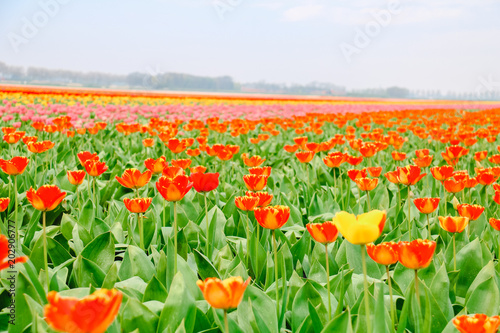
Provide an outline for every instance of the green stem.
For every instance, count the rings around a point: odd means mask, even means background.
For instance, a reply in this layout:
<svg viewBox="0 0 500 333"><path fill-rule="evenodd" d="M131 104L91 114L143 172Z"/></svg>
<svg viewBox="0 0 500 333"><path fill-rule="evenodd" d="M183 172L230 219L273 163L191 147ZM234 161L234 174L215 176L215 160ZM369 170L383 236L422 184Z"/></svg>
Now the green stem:
<svg viewBox="0 0 500 333"><path fill-rule="evenodd" d="M79 195L79 190L78 192L79 187L77 184L76 193L78 207L78 211L81 211L81 205Z"/></svg>
<svg viewBox="0 0 500 333"><path fill-rule="evenodd" d="M167 226L166 225L166 216L165 212L166 208L165 205L166 207L166 201L165 199L161 202L163 202L163 227Z"/></svg>
<svg viewBox="0 0 500 333"><path fill-rule="evenodd" d="M397 184L398 188L398 211L399 211L401 204L401 187L399 183Z"/></svg>
<svg viewBox="0 0 500 333"><path fill-rule="evenodd" d="M337 184L336 171L335 173L336 169L337 168L332 168L333 172L334 184L334 197L336 203L337 201Z"/></svg>
<svg viewBox="0 0 500 333"><path fill-rule="evenodd" d="M330 322L331 318L331 298L330 283L329 262L328 247L328 243L326 243L325 246L325 251L326 265L327 281L328 301L328 319Z"/></svg>
<svg viewBox="0 0 500 333"><path fill-rule="evenodd" d="M144 236L143 223L142 219L140 215L140 213L137 214L138 219L138 223L140 236L140 248L143 250L145 250L144 240Z"/></svg>
<svg viewBox="0 0 500 333"><path fill-rule="evenodd" d="M365 246L363 243L361 246L362 265L363 269L364 281L364 297L366 321L367 328L367 332L370 333L372 332L371 319L370 313L369 298L368 283L367 278L366 257L366 253Z"/></svg>
<svg viewBox="0 0 500 333"><path fill-rule="evenodd" d="M208 193L204 192L205 214L206 218L206 246L205 253L208 258L210 258L209 251L209 238L210 234L209 229L208 208L207 203L207 194Z"/></svg>
<svg viewBox="0 0 500 333"><path fill-rule="evenodd" d="M174 201L174 276L177 272L177 229L177 203L178 202Z"/></svg>
<svg viewBox="0 0 500 333"><path fill-rule="evenodd" d="M428 229L428 237L430 241L431 239L431 228L429 218L429 214L426 214Z"/></svg>
<svg viewBox="0 0 500 333"><path fill-rule="evenodd" d="M274 257L275 264L274 262L275 270L275 279L276 299L276 308L278 318L280 316L279 311L279 297L278 278L278 264L277 249L277 245L275 233L275 229L272 232L273 243Z"/></svg>
<svg viewBox="0 0 500 333"><path fill-rule="evenodd" d="M47 245L46 224L46 211L43 211L43 246L44 262L44 266L46 277L47 289L47 293L50 289L49 272L48 268L48 264Z"/></svg>
<svg viewBox="0 0 500 333"><path fill-rule="evenodd" d="M225 333L229 333L229 328L227 315L227 311L225 308L224 313L224 317L225 329Z"/></svg>
<svg viewBox="0 0 500 333"><path fill-rule="evenodd" d="M96 190L96 177L94 177L93 180L93 196L95 208L95 213L97 217L97 207Z"/></svg>
<svg viewBox="0 0 500 333"><path fill-rule="evenodd" d="M392 283L391 279L390 274L389 266L386 266L386 270L389 288L391 311L391 316L392 326L395 327L395 311L393 298Z"/></svg>
<svg viewBox="0 0 500 333"><path fill-rule="evenodd" d="M90 200L91 196L91 191L90 178L91 180L90 175L85 176L87 177L88 193L88 197Z"/></svg>
<svg viewBox="0 0 500 333"><path fill-rule="evenodd" d="M407 200L408 204L408 219L409 237L410 242L411 240L411 210L410 193L410 186L408 186Z"/></svg>
<svg viewBox="0 0 500 333"><path fill-rule="evenodd" d="M453 248L454 264L454 271L456 271L456 250L455 235L457 234L453 233Z"/></svg>
<svg viewBox="0 0 500 333"><path fill-rule="evenodd" d="M415 288L417 301L419 309L420 312L421 303L420 305L420 302L419 288L418 277L418 271L419 270L415 269Z"/></svg>
<svg viewBox="0 0 500 333"><path fill-rule="evenodd" d="M370 196L369 191L366 191L367 200L368 206L368 211L371 211L371 209Z"/></svg>

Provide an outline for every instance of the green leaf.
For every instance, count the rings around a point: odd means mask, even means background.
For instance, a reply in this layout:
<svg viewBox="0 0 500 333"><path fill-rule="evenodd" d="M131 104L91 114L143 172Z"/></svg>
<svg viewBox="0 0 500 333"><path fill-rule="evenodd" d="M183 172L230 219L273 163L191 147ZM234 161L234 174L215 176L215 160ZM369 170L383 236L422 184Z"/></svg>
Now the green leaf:
<svg viewBox="0 0 500 333"><path fill-rule="evenodd" d="M195 301L188 289L183 278L182 273L178 272L174 277L170 292L167 298L163 309L161 313L157 332L174 331L184 319L187 332L192 332L194 327L196 315L196 308Z"/></svg>
<svg viewBox="0 0 500 333"><path fill-rule="evenodd" d="M141 332L155 332L158 325L159 317L153 313L145 306L139 301L133 298L129 298L122 310L121 321L121 326L124 332L131 332L137 329Z"/></svg>
<svg viewBox="0 0 500 333"><path fill-rule="evenodd" d="M111 232L107 232L100 235L87 245L82 252L81 256L87 259L92 261L96 264L106 273L114 263L115 253L115 247L113 239Z"/></svg>

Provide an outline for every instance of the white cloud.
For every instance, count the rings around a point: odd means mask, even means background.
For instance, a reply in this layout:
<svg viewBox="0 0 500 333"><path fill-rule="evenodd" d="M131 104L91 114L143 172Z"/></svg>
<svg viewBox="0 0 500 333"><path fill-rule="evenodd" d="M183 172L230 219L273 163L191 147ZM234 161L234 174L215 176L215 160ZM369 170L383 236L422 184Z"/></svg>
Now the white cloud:
<svg viewBox="0 0 500 333"><path fill-rule="evenodd" d="M312 5L305 5L293 7L285 11L283 14L285 21L289 21L293 22L302 21L318 17L321 13L323 9L323 5L316 5L310 4Z"/></svg>

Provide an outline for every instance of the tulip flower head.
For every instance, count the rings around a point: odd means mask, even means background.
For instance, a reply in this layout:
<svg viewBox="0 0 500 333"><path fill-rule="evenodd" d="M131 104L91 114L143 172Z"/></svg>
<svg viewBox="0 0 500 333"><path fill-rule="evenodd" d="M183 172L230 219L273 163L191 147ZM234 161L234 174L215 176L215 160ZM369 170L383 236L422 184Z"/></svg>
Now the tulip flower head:
<svg viewBox="0 0 500 333"><path fill-rule="evenodd" d="M89 176L96 177L102 175L106 170L107 172L108 168L105 163L95 159L89 159L85 161L84 166L85 169Z"/></svg>
<svg viewBox="0 0 500 333"><path fill-rule="evenodd" d="M469 220L473 221L477 220L481 215L483 212L485 208L484 207L479 205L464 204L460 204L457 206L457 210L460 216L467 217Z"/></svg>
<svg viewBox="0 0 500 333"><path fill-rule="evenodd" d="M114 289L111 290L101 289L96 291L92 294L81 299L60 296L57 292L53 291L48 293L47 298L49 304L45 306L44 311L46 321L50 327L57 331L72 333L90 332L97 333L104 333L117 316L122 300L122 293Z"/></svg>
<svg viewBox="0 0 500 333"><path fill-rule="evenodd" d="M208 278L203 281L198 279L197 284L201 291L205 299L213 308L226 310L238 307L242 299L247 286L250 281L250 277L245 281L240 277L231 277L225 280L221 280L217 278Z"/></svg>
<svg viewBox="0 0 500 333"><path fill-rule="evenodd" d="M355 245L363 245L374 242L381 235L386 219L386 212L379 210L374 210L357 216L343 211L337 213L333 219L333 223L337 226L337 228L346 240Z"/></svg>
<svg viewBox="0 0 500 333"><path fill-rule="evenodd" d="M286 206L279 205L275 206L270 206L258 208L254 210L256 221L264 228L273 230L281 228L288 220L290 216L290 208Z"/></svg>
<svg viewBox="0 0 500 333"><path fill-rule="evenodd" d="M67 177L69 182L73 185L78 186L82 184L86 174L85 171L81 170L78 170L74 171L67 171Z"/></svg>
<svg viewBox="0 0 500 333"><path fill-rule="evenodd" d="M0 167L3 171L4 172L9 175L16 176L22 174L25 170L29 162L29 160L27 157L19 156L18 157L14 157L10 160L6 160L0 159Z"/></svg>
<svg viewBox="0 0 500 333"><path fill-rule="evenodd" d="M429 214L433 212L438 208L440 200L440 198L418 198L413 200L414 203L417 208L421 213L425 214Z"/></svg>
<svg viewBox="0 0 500 333"><path fill-rule="evenodd" d="M42 211L51 211L55 209L62 201L66 197L66 192L61 192L58 186L52 185L43 185L35 191L32 187L26 192L26 198L35 209Z"/></svg>
<svg viewBox="0 0 500 333"><path fill-rule="evenodd" d="M447 217L440 216L438 217L441 228L451 233L461 233L467 226L469 222L469 218L460 216L459 217L445 216Z"/></svg>
<svg viewBox="0 0 500 333"><path fill-rule="evenodd" d="M315 240L320 243L323 244L333 243L337 239L338 233L337 227L335 225L332 221L327 221L323 223L309 223L305 225L308 231Z"/></svg>
<svg viewBox="0 0 500 333"><path fill-rule="evenodd" d="M124 198L123 200L126 208L132 213L145 213L151 204L152 200L152 198L134 198L132 199L128 198Z"/></svg>
<svg viewBox="0 0 500 333"><path fill-rule="evenodd" d="M386 266L394 264L398 261L398 244L394 242L385 242L377 245L370 243L366 245L368 255L376 262L379 264Z"/></svg>
<svg viewBox="0 0 500 333"><path fill-rule="evenodd" d="M246 196L254 197L258 198L258 202L257 207L263 207L268 206L271 202L273 198L273 195L268 193L269 192L258 192L246 191Z"/></svg>
<svg viewBox="0 0 500 333"><path fill-rule="evenodd" d="M248 196L237 196L239 197L235 197L235 203L236 207L244 211L253 211L257 206L260 200L256 197Z"/></svg>
<svg viewBox="0 0 500 333"><path fill-rule="evenodd" d="M150 180L152 176L152 172L150 170L146 170L143 174L138 169L132 168L130 169L126 169L121 177L115 176L116 180L124 187L134 189L138 189L146 185Z"/></svg>
<svg viewBox="0 0 500 333"><path fill-rule="evenodd" d="M500 316L495 316L489 317L484 314L475 314L473 315L463 315L455 317L452 322L457 330L461 333L496 333L500 325Z"/></svg>
<svg viewBox="0 0 500 333"><path fill-rule="evenodd" d="M193 184L193 186L197 192L201 192L206 193L215 190L219 185L219 173L194 173L190 175L190 180Z"/></svg>
<svg viewBox="0 0 500 333"><path fill-rule="evenodd" d="M407 268L415 270L428 267L433 257L436 246L436 242L428 240L417 239L410 242L404 241L398 242L398 259L401 264Z"/></svg>
<svg viewBox="0 0 500 333"><path fill-rule="evenodd" d="M245 175L244 174L243 179L248 190L253 191L259 191L263 189L267 184L268 176L260 175L255 175L251 174L249 175Z"/></svg>
<svg viewBox="0 0 500 333"><path fill-rule="evenodd" d="M398 167L397 170L397 178L399 183L403 185L408 185L406 186L414 185L426 175L426 173L422 174L421 173L421 168L417 166L413 165L409 165L405 167Z"/></svg>
<svg viewBox="0 0 500 333"><path fill-rule="evenodd" d="M168 166L168 162L167 162L165 157L161 155L161 157L157 159L149 158L144 161L144 166L154 174L158 174L162 173L163 169L167 167Z"/></svg>
<svg viewBox="0 0 500 333"><path fill-rule="evenodd" d="M170 201L178 201L182 200L187 193L193 187L193 183L189 181L189 177L185 175L179 175L173 178L170 178L163 176L156 182L157 189L165 200Z"/></svg>

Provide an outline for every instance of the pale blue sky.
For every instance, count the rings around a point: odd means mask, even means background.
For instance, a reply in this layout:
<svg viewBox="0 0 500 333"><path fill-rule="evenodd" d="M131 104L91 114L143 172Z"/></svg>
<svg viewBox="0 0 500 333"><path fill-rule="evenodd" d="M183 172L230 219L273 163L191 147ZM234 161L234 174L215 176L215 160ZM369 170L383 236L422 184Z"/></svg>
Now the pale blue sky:
<svg viewBox="0 0 500 333"><path fill-rule="evenodd" d="M465 91L474 91L481 81L500 82L500 0L417 0L411 1L379 0L132 0L0 0L0 61L15 65L120 73L139 71L152 73L168 71L212 76L229 75L241 82L264 80L269 82L306 83L313 81L330 82L350 88L383 87L397 85L415 89L433 89ZM378 26L373 14L388 9L391 3L399 3L399 8L391 13L385 26ZM367 26L376 29L364 41L367 45L353 43L359 31L365 31ZM43 3L62 2L50 16L43 13ZM26 25L34 24L37 19L40 27L36 33L26 30ZM340 47L352 52L346 57Z"/></svg>

